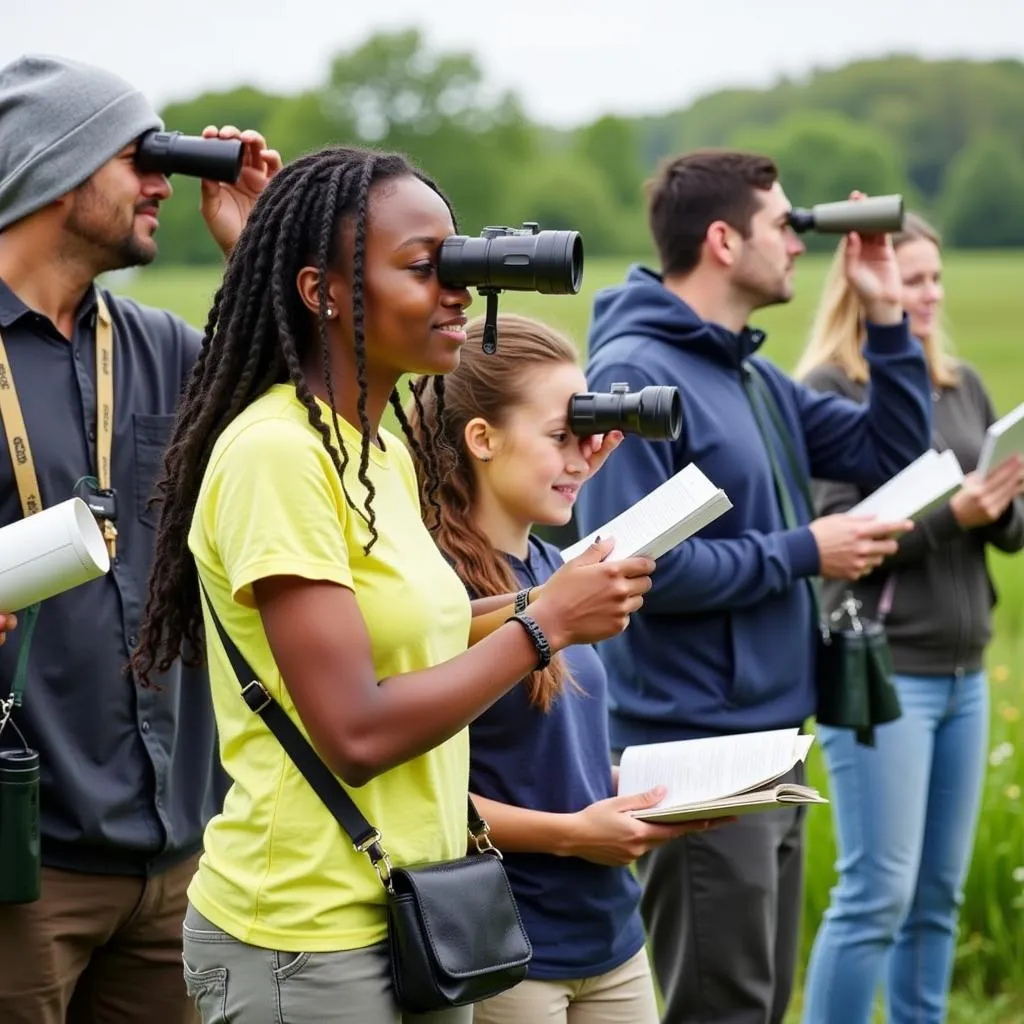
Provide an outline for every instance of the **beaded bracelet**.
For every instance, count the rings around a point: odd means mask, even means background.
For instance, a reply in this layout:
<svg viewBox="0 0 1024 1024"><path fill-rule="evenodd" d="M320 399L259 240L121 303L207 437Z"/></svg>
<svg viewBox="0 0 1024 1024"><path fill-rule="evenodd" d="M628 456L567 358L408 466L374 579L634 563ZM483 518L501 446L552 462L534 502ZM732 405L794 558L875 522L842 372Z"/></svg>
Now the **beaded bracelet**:
<svg viewBox="0 0 1024 1024"><path fill-rule="evenodd" d="M524 613L517 613L510 617L506 622L515 621L520 623L526 631L538 653L538 662L537 669L542 669L550 664L552 654L550 646L546 637L541 629L534 619Z"/></svg>

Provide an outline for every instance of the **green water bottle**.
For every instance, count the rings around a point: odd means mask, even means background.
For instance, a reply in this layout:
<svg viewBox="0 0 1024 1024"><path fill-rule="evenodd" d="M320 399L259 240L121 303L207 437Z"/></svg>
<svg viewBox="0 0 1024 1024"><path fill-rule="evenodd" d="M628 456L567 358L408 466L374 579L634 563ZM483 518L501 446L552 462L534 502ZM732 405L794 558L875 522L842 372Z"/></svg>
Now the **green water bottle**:
<svg viewBox="0 0 1024 1024"><path fill-rule="evenodd" d="M39 779L40 773L38 752L29 749L13 750L0 750L0 904L30 903L40 898L41 886L41 868L39 822Z"/></svg>

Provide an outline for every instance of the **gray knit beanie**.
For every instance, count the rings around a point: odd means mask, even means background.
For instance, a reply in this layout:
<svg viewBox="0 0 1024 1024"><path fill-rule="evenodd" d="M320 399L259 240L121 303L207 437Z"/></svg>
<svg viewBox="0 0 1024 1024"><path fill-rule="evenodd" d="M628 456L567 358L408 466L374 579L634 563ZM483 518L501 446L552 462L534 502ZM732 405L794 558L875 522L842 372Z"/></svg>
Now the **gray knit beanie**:
<svg viewBox="0 0 1024 1024"><path fill-rule="evenodd" d="M0 69L0 230L33 213L87 180L92 174L145 131L163 128L163 123L144 96L123 79L107 71L62 58L42 55L25 55Z"/></svg>

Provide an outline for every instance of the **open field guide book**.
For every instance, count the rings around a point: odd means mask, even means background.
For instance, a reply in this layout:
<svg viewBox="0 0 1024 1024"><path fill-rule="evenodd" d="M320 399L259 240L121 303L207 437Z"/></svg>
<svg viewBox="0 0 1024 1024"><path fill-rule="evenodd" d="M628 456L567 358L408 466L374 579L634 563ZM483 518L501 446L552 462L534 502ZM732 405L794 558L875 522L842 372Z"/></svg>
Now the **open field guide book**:
<svg viewBox="0 0 1024 1024"><path fill-rule="evenodd" d="M849 510L849 515L874 515L879 520L917 520L926 513L952 497L962 486L965 477L954 451L946 450L940 453L929 449L861 502Z"/></svg>
<svg viewBox="0 0 1024 1024"><path fill-rule="evenodd" d="M723 490L714 485L697 466L691 463L616 517L561 552L565 562L577 556L593 543L596 537L614 537L616 544L607 559L615 561L641 554L656 559L710 523L733 506Z"/></svg>
<svg viewBox="0 0 1024 1024"><path fill-rule="evenodd" d="M826 800L812 787L777 781L806 759L814 737L793 728L787 729L631 746L623 751L620 764L618 795L634 795L659 785L667 786L668 793L657 807L631 812L633 816L645 821L675 823L689 820L736 816L796 804L826 804Z"/></svg>

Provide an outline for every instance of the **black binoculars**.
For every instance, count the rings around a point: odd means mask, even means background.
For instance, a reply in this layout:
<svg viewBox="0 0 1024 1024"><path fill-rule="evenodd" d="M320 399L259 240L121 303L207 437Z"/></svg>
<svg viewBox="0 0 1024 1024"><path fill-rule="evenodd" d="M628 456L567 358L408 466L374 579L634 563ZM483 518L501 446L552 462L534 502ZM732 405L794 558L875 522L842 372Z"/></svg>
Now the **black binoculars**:
<svg viewBox="0 0 1024 1024"><path fill-rule="evenodd" d="M41 890L41 871L39 813L39 754L34 750L27 749L15 750L0 750L0 904L29 903L39 899Z"/></svg>
<svg viewBox="0 0 1024 1024"><path fill-rule="evenodd" d="M243 143L238 139L205 138L200 136L189 136L179 132L166 132L151 130L140 138L134 160L137 168L141 172L156 172L166 175L179 174L232 184L238 180L243 160Z"/></svg>
<svg viewBox="0 0 1024 1024"><path fill-rule="evenodd" d="M789 223L793 230L801 233L812 230L819 233L842 234L853 232L864 234L882 234L900 231L904 225L904 203L902 195L894 194L818 204L808 209L796 207L789 212Z"/></svg>
<svg viewBox="0 0 1024 1024"><path fill-rule="evenodd" d="M497 296L502 290L532 291L544 294L577 294L581 287L583 271L583 243L579 232L567 230L541 230L537 222L524 222L522 229L503 226L486 226L478 237L452 234L443 241L438 252L437 273L442 285L449 288L475 288L488 299L482 345L484 353L493 354L497 349Z"/></svg>
<svg viewBox="0 0 1024 1024"><path fill-rule="evenodd" d="M570 398L568 418L570 430L578 437L585 437L614 430L636 434L651 440L675 440L680 436L682 421L682 406L678 388L674 386L647 386L632 394L627 383L612 383L609 393L581 392Z"/></svg>
<svg viewBox="0 0 1024 1024"><path fill-rule="evenodd" d="M536 222L525 222L521 229L498 226L485 227L479 237L453 235L443 240L438 257L438 277L446 287L475 287L481 289L532 291L544 294L577 294L581 288L583 267L583 243L578 231L541 230Z"/></svg>

